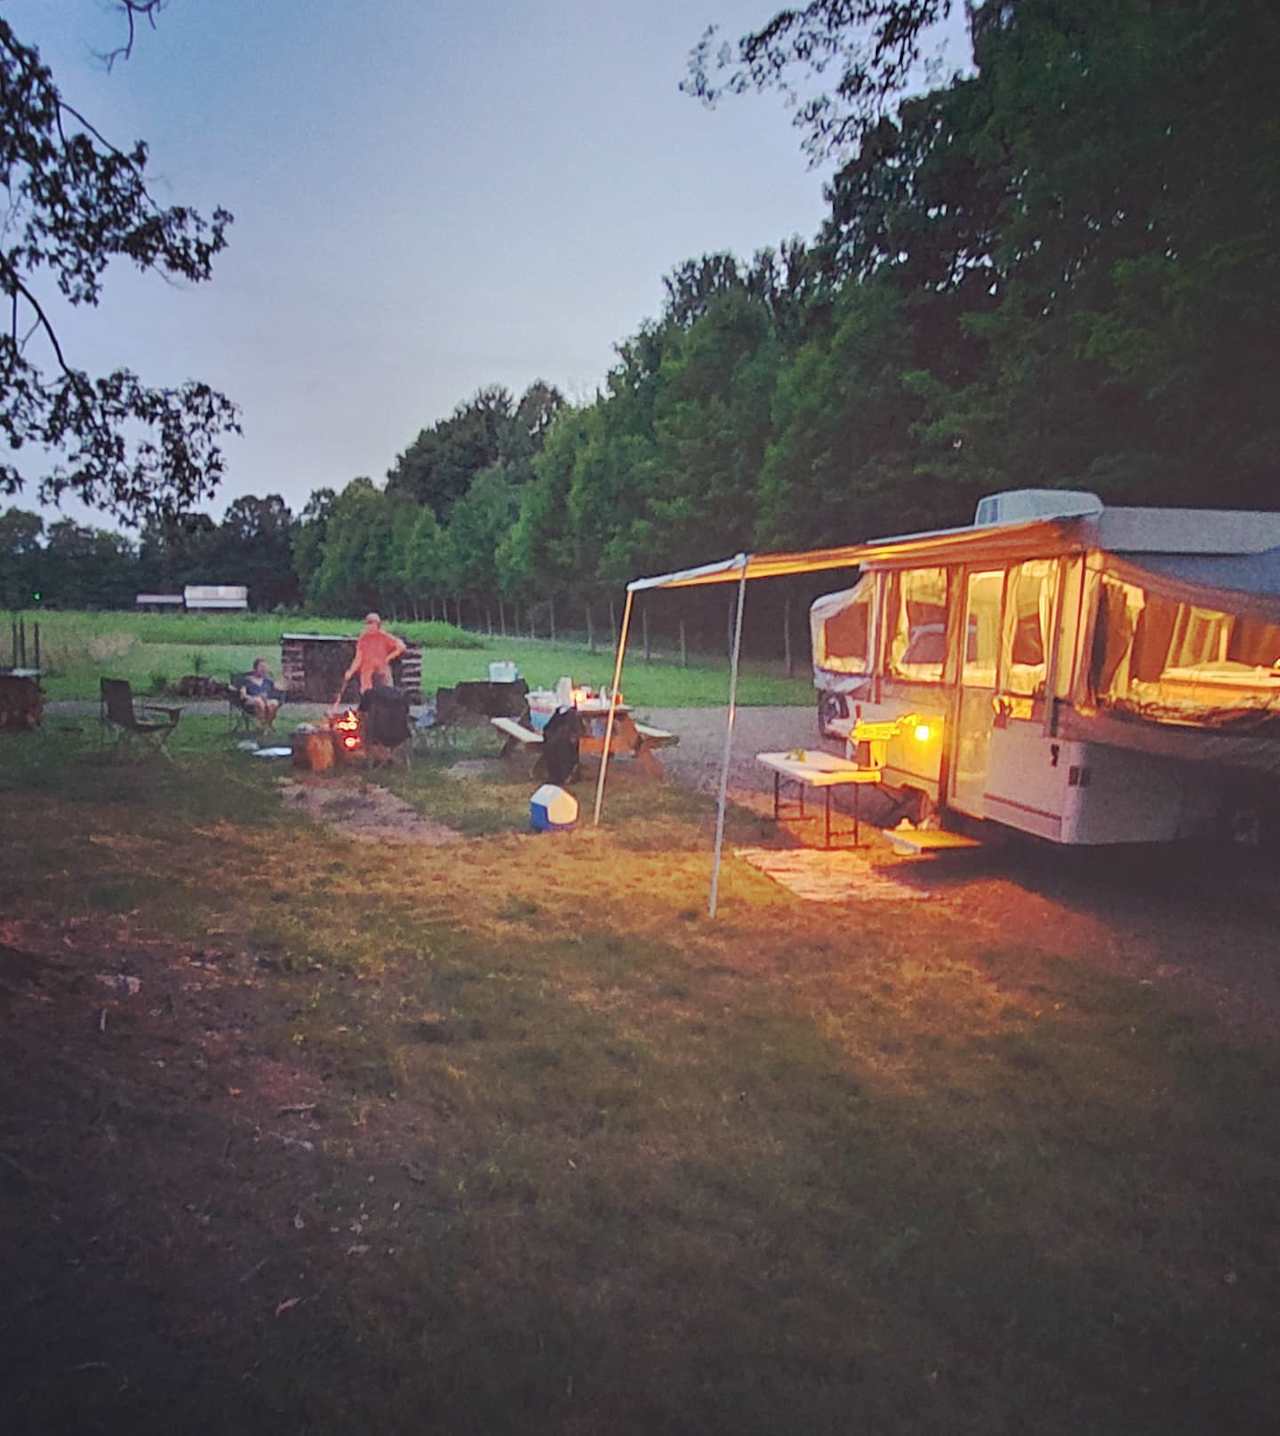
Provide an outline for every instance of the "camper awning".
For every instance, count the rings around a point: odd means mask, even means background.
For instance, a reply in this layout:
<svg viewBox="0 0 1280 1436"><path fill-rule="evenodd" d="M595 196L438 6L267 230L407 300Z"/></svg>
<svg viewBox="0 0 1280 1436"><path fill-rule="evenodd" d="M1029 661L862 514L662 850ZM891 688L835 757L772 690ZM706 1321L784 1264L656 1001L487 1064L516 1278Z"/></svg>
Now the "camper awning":
<svg viewBox="0 0 1280 1436"><path fill-rule="evenodd" d="M865 564L968 562L997 563L1089 548L1096 523L1092 516L1073 516L975 528L971 526L882 539L860 544L804 551L736 555L714 563L630 581L628 592L751 580L861 566Z"/></svg>

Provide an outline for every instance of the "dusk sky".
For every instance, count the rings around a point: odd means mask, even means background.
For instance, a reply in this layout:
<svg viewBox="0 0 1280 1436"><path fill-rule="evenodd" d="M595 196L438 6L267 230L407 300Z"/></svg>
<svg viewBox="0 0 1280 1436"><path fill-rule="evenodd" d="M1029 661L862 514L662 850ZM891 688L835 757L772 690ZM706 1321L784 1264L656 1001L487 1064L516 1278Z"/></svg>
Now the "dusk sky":
<svg viewBox="0 0 1280 1436"><path fill-rule="evenodd" d="M733 40L774 13L769 0L557 0L378 0L360 7L336 0L227 0L217 5L175 0L109 75L97 55L123 39L123 19L100 0L18 0L3 7L20 40L37 45L68 100L117 145L148 141L158 200L234 212L229 249L216 260L212 284L183 288L118 267L110 273L102 306L58 321L71 361L96 373L125 363L152 384L204 378L241 405L244 438L228 441L228 476L212 513L239 495L279 493L296 511L317 486L341 487L361 473L381 482L400 450L484 384L503 383L517 395L536 377L557 384L571 400L591 399L613 361L613 346L661 310L662 276L683 259L725 248L744 258L795 233L810 239L822 220L824 170L809 169L780 98L751 95L709 110L678 91L690 49L710 22ZM954 69L966 56L955 22L945 63ZM105 527L107 520L68 501L64 513ZM6 502L36 507L29 491Z"/></svg>

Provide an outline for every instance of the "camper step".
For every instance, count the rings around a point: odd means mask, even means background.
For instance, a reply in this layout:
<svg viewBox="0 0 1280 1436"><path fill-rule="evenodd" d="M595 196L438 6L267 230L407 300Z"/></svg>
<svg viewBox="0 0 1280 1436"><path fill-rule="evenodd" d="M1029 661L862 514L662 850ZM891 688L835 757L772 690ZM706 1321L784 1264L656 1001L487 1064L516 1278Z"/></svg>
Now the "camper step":
<svg viewBox="0 0 1280 1436"><path fill-rule="evenodd" d="M941 829L890 829L885 831L885 835L900 852L920 854L980 848L985 846L980 840L957 833Z"/></svg>

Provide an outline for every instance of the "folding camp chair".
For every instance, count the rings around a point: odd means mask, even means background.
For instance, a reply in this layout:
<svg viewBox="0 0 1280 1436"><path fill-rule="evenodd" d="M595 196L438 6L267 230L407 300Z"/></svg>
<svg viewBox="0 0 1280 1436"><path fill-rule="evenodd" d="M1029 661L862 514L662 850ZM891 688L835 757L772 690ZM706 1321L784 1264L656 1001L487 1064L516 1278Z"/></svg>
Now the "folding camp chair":
<svg viewBox="0 0 1280 1436"><path fill-rule="evenodd" d="M114 729L116 733L115 752L120 753L132 748L136 740L140 740L173 762L166 745L180 719L182 706L141 704L136 709L129 681L104 678L100 682L100 720L105 734ZM139 714L159 713L167 715L163 720L144 717Z"/></svg>
<svg viewBox="0 0 1280 1436"><path fill-rule="evenodd" d="M243 672L234 672L229 675L228 696L229 709L228 718L229 727L233 735L244 733L255 733L258 727L256 714L247 706L241 695L248 674Z"/></svg>

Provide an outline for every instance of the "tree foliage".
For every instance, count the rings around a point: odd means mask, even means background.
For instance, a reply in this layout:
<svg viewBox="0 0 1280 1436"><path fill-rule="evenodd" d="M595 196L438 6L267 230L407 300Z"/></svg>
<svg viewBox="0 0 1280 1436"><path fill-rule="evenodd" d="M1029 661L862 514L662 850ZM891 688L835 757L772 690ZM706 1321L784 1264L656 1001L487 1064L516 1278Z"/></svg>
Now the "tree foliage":
<svg viewBox="0 0 1280 1436"><path fill-rule="evenodd" d="M9 208L0 242L0 291L9 303L0 335L0 428L11 454L34 447L51 466L37 481L36 495L43 503L69 492L132 523L153 512L184 510L212 496L223 473L222 435L238 431L237 409L227 398L199 380L152 387L124 367L96 377L78 367L58 336L56 304L93 307L100 299L105 271L113 259L125 259L140 269L199 283L210 278L212 258L223 248L231 214L216 208L209 221L187 206L160 207L147 186L148 147L140 140L127 150L115 147L63 97L36 50L22 43L7 22L0 18L0 178ZM0 465L0 493L16 493L28 478L14 458ZM130 41L115 54L128 53L136 16L151 17L156 5L125 2Z"/></svg>
<svg viewBox="0 0 1280 1436"><path fill-rule="evenodd" d="M1280 121L1272 86L1280 67L1280 9L1255 0L1002 0L973 8L975 71L867 117L858 146L828 186L829 215L812 244L793 238L744 260L722 251L687 258L666 275L663 310L616 345L616 359L594 401L574 406L540 380L520 397L490 385L416 438L379 488L367 479L316 494L291 529L293 563L310 602L348 614L369 606L416 611L441 599L598 602L627 579L752 548L822 545L968 521L978 496L1017 486L1092 488L1107 502L1276 508L1280 445L1274 376L1280 367ZM832 2L780 14L752 54L777 66L833 64L871 36L870 67L849 93L882 100L939 5ZM159 531L171 571L198 572L221 552L218 525L174 522ZM264 538L281 530L270 499L234 506L223 526ZM39 530L13 523L10 546L46 543ZM723 622L715 596L692 596L687 602Z"/></svg>
<svg viewBox="0 0 1280 1436"><path fill-rule="evenodd" d="M766 24L731 44L718 38L718 27L710 25L689 56L688 75L680 88L713 106L723 95L778 90L794 110L793 123L802 131L804 148L814 160L858 145L880 117L888 102L900 94L921 57L923 33L951 13L952 0L811 0L806 6L778 11ZM803 76L822 76L834 68L839 76L830 92L802 97Z"/></svg>

